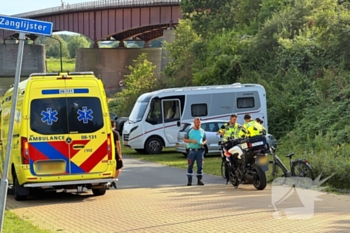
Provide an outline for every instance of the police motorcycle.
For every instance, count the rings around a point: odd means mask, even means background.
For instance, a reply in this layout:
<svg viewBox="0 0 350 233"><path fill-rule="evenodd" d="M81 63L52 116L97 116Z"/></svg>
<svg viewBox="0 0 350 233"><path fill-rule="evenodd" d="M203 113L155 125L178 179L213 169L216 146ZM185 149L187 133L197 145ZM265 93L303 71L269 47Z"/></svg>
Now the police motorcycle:
<svg viewBox="0 0 350 233"><path fill-rule="evenodd" d="M219 144L222 148L221 152L223 157L226 161L228 169L229 182L236 188L242 183L249 184L253 184L257 190L264 190L267 184L266 172L268 168L269 161L267 156L268 150L268 146L266 142L266 135L261 135L248 138L243 138L235 139L234 137L230 137L224 142L220 141Z"/></svg>

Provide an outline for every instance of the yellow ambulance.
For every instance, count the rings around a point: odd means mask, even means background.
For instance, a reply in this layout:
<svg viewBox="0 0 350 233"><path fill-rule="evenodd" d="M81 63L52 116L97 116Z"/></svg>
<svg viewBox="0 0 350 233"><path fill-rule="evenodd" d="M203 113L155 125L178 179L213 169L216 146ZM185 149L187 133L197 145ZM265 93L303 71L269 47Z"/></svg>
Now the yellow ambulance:
<svg viewBox="0 0 350 233"><path fill-rule="evenodd" d="M70 72L66 73L55 73L33 74L27 79L19 83L17 106L15 111L14 128L10 158L9 181L12 186L16 201L26 199L31 192L37 189L77 189L82 186L92 190L94 195L105 195L107 183L113 181L116 165L112 129L105 91L102 82L94 76L93 72ZM0 140L2 144L2 162L5 156L9 127L11 106L13 98L13 87L5 93L1 106L1 131Z"/></svg>

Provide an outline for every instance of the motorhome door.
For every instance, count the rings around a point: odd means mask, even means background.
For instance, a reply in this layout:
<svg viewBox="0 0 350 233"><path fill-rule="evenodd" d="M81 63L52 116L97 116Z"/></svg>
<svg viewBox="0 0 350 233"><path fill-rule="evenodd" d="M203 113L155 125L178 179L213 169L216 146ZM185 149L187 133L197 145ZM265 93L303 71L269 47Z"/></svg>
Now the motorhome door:
<svg viewBox="0 0 350 233"><path fill-rule="evenodd" d="M177 141L177 137L179 129L178 125L177 127L177 122L180 121L181 117L181 113L180 100L178 99L165 99L167 100L162 100L162 107L164 134L167 140L170 144L175 144Z"/></svg>

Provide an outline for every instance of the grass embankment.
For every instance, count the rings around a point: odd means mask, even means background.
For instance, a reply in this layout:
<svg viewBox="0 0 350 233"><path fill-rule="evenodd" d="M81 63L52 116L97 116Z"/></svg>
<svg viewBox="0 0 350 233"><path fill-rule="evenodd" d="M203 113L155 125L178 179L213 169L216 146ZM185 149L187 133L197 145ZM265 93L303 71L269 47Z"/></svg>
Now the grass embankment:
<svg viewBox="0 0 350 233"><path fill-rule="evenodd" d="M49 73L52 72L59 72L61 69L60 59L52 58L47 58L46 61L47 72ZM72 59L62 58L62 70L65 71L75 71L75 59Z"/></svg>
<svg viewBox="0 0 350 233"><path fill-rule="evenodd" d="M31 233L49 233L52 231L42 230L29 222L24 220L20 218L15 214L11 212L6 210L5 213L3 228L2 232L5 233L24 233L22 232Z"/></svg>

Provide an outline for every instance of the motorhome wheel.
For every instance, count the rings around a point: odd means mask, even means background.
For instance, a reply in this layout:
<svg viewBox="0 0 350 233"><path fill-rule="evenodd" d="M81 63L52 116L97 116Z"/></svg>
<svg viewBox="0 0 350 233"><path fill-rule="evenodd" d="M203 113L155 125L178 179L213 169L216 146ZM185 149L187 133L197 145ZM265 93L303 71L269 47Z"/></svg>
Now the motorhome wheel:
<svg viewBox="0 0 350 233"><path fill-rule="evenodd" d="M163 144L161 139L157 137L150 137L146 142L145 149L148 154L158 154L162 152Z"/></svg>

